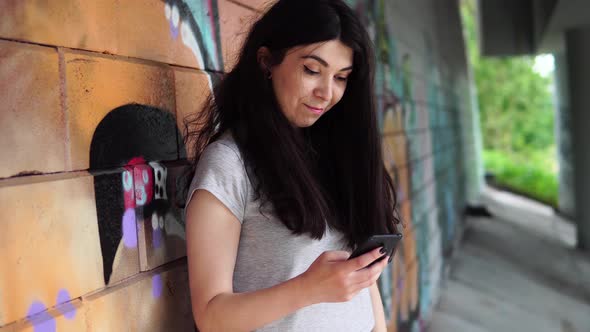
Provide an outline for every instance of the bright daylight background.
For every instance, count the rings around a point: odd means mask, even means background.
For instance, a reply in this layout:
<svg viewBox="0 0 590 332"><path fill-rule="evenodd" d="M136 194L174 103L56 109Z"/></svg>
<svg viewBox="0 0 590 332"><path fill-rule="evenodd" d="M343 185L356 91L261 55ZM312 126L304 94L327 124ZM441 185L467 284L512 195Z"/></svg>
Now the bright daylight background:
<svg viewBox="0 0 590 332"><path fill-rule="evenodd" d="M483 145L484 166L487 174L492 175L487 177L490 184L521 194L556 207L558 190L557 177L558 170L554 132L553 80L554 60L552 55L548 54L531 57L525 56L497 58L481 58L478 47L476 4L474 0L462 0L461 11L465 36L476 85L479 105Z"/></svg>

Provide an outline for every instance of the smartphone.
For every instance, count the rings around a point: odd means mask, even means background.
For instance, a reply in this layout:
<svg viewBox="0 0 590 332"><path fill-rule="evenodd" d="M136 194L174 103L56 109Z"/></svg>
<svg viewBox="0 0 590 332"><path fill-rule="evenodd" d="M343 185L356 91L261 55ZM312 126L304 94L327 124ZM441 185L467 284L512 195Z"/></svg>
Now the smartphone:
<svg viewBox="0 0 590 332"><path fill-rule="evenodd" d="M385 249L387 253L367 266L368 267L382 260L387 256L389 256L389 260L388 263L392 261L396 248L398 244L402 238L402 234L386 234L384 235L374 235L370 237L363 244L358 246L353 252L349 258L352 259L368 252L376 248L381 247Z"/></svg>

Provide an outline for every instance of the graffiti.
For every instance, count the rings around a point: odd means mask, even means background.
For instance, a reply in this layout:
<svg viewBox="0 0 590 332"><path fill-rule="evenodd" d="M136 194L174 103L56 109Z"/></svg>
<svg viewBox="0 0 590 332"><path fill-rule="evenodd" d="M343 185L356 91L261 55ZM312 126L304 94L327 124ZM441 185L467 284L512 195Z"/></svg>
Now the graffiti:
<svg viewBox="0 0 590 332"><path fill-rule="evenodd" d="M152 277L152 296L155 298L159 298L162 294L163 286L163 282L160 274L157 274Z"/></svg>
<svg viewBox="0 0 590 332"><path fill-rule="evenodd" d="M146 160L173 160L178 158L177 147L177 138L179 134L174 117L168 112L144 105L130 104L119 107L108 113L95 130L90 149L90 162L91 172L97 173L94 179L95 195L100 239L103 258L103 267L105 284L109 284L113 270L113 265L118 252L128 250L136 250L138 244L137 223L149 219L148 225L145 229L151 233L153 239L151 247L158 248L162 246L162 242L166 235L165 221L183 223L173 218L164 218L171 207L166 190L167 168L158 162L146 162ZM102 174L101 169L123 166L121 174L113 173Z"/></svg>
<svg viewBox="0 0 590 332"><path fill-rule="evenodd" d="M154 190L154 199L167 201L166 187L167 171L166 167L163 166L156 162L150 162L149 164L151 168L149 171L153 170ZM155 248L159 248L161 245L165 228L165 214L161 213L164 211L154 211L151 216L152 241Z"/></svg>
<svg viewBox="0 0 590 332"><path fill-rule="evenodd" d="M375 90L378 125L383 135L384 160L389 173L394 180L400 202L399 213L404 224L404 239L389 269L378 280L390 332L423 330L423 318L427 317L439 291L443 249L452 244L458 223L457 206L464 199L457 194L462 186L460 173L448 166L456 165L457 151L453 148L447 153L436 153L456 140L456 129L438 130L443 126L457 125L459 112L448 111L449 105L458 105L457 95L441 93L439 69L428 34L424 33L425 51L416 52L391 34L400 33L393 29L387 12L393 4L384 0L346 0L356 11L374 44L377 58ZM179 101L160 102L158 92L150 90L149 97L112 102L100 109L93 103L84 104L90 113L110 110L94 130L90 146L84 145L79 150L90 159L89 171L94 177L87 199L96 209L98 239L93 235L96 256L103 275L97 269L99 287L112 285L142 271L149 270L184 254L184 221L180 213L183 202L182 164L173 162L186 159L186 154L174 115L186 112ZM59 61L58 70L66 69L58 81L65 86L77 86L68 81L68 63L62 68L63 53L67 55L73 51L113 53L108 61L126 63L125 57L155 61L185 68L172 67L170 71L198 71L188 68L197 66L207 71L208 93L227 67L223 60L219 11L217 0L160 0L158 6L120 5L119 28L104 32L95 26L98 21L108 27L112 8L87 12L80 10L75 13L81 23L73 29L71 24L62 29L54 20L61 15L32 15L35 4L0 6L8 13L25 13L23 24L15 25L14 39L49 46L59 45L64 47L57 56L53 47L47 47L47 62ZM78 297L85 292L98 290L79 287L62 288L61 280L57 285L49 283L44 290L20 291L24 300L15 313L8 316L9 323L24 316L37 332L55 331L61 321L81 318L70 296ZM123 295L105 292L120 297L94 313L102 317L92 324L111 324L114 313L131 301L145 305L149 314L164 315L174 311L174 305L164 305L170 292L169 275L148 273L140 286ZM130 16L160 19L153 38L132 27L137 21L130 19L126 26L120 18ZM69 14L69 4L56 4L51 12ZM145 320L148 326L158 326L155 318ZM449 91L457 91L452 82L444 82ZM147 105L171 105L168 111ZM32 295L27 292L52 295L49 299ZM114 322L107 330L118 330L118 322ZM79 127L66 123L74 134ZM414 76L414 65L424 76ZM127 302L119 299L126 296L134 299ZM419 33L406 39L418 40ZM92 74L80 71L75 75L88 75ZM91 133L93 125L83 129ZM67 99L73 99L75 94L68 94ZM20 47L21 42L9 41ZM125 104L133 100L139 104Z"/></svg>
<svg viewBox="0 0 590 332"><path fill-rule="evenodd" d="M66 319L71 320L75 318L76 312L76 308L72 305L71 300L69 293L66 289L61 289L58 293L56 302L58 306L60 312L63 314Z"/></svg>
<svg viewBox="0 0 590 332"><path fill-rule="evenodd" d="M377 99L376 103L380 128L384 136L384 155L386 166L397 186L399 200L403 202L399 209L404 225L404 240L390 271L385 271L380 280L383 300L390 331L415 331L424 329L423 317L427 316L439 291L442 263L443 240L450 241L454 235L454 214L453 209L455 177L445 183L453 182L443 193L439 192L438 176L443 164L449 165L450 160L444 161L439 159L449 157L436 154L436 148L443 142L449 142L450 131L435 136L430 128L436 128L435 119L446 116L446 112L439 112L438 88L435 83L439 79L433 56L434 52L428 43L423 65L429 74L426 83L413 81L412 60L410 53L405 53L399 58L395 39L390 36L386 19L386 2L381 0L357 1L349 0L349 4L354 8L368 30L376 48L377 59L375 84ZM425 107L418 107L416 100L421 102L428 101ZM438 202L437 197L445 197L444 202Z"/></svg>
<svg viewBox="0 0 590 332"><path fill-rule="evenodd" d="M146 221L143 229L151 240L147 244L146 250L162 248L168 233L172 233L183 237L184 221L178 215L170 214L170 205L166 188L168 170L165 166L153 160L173 160L186 157L186 152L183 147L175 156L177 142L181 137L171 114L148 106L130 104L118 108L110 112L97 127L93 137L90 153L90 168L95 174L95 188L100 240L103 257L103 269L105 284L109 284L116 259L121 251L137 250L138 242L138 222ZM193 54L200 68L223 71L217 1L213 0L192 1L166 0L163 4L163 13L167 20L172 38L179 39ZM99 170L111 167L124 167L120 176L112 174L102 174ZM210 79L219 79L214 75L207 75L210 91L214 83Z"/></svg>
<svg viewBox="0 0 590 332"><path fill-rule="evenodd" d="M107 102L107 107L99 108L96 103L82 103L83 112L94 115L111 110L94 129L90 146L83 144L77 152L89 157L89 172L94 178L78 186L90 185L90 191L72 199L88 202L85 216L96 211L97 225L83 225L89 230L84 236L94 239L89 246L88 259L93 268L102 265L102 271L89 269L73 274L71 288L62 288L61 282L55 284L57 270L50 269L39 278L41 287L28 287L22 282L14 287L19 299L16 304L3 295L0 305L0 325L9 324L18 319L29 322L36 332L56 331L64 321L81 318L71 300L89 292L100 292L100 282L109 285L183 255L184 223L180 210L183 200L182 193L176 191L183 187L179 177L181 166L169 162L187 158L173 109L163 110L147 105L152 104L162 105L159 91L150 90L150 97L138 99L132 96L121 99L145 104L128 104L117 107L119 102ZM10 21L20 13L25 21L3 31L13 30L32 44L57 45L83 50L91 57L102 57L101 52L112 54L109 61L127 63L126 56L193 67L195 62L202 68L215 72L208 76L210 92L213 85L210 77L217 79L216 73L224 70L221 45L217 0L166 0L158 3L159 7L125 3L103 6L105 10L90 10L63 2L51 7L51 13L43 14L46 8L31 4L0 5L3 19ZM69 63L63 63L62 52L58 58L56 48L35 46L40 49L48 72L55 66L64 71L55 82L48 80L45 71L36 72L40 67L22 73L24 78L17 87L35 92L31 97L39 110L45 107L66 107L65 103L52 103L48 96L59 90L55 85L70 86L75 92L79 85L67 83ZM157 274L146 280L152 283L128 292L129 297L144 306L142 312L155 313L154 317L180 315L191 318L184 313L171 313L182 304L167 303L168 277ZM164 24L154 29L156 37L141 35L124 19L125 23L111 24L121 18L128 18L130 13L151 18L160 13ZM97 330L136 330L115 327L100 329L99 324L111 324L120 306L129 305L127 301L114 301L93 313L96 317L105 316L92 323ZM64 12L77 17L75 29L68 31L54 19ZM48 127L71 126L73 133L80 123L62 123L59 117L56 124L48 123ZM38 271L39 259L24 258L23 263L33 266L29 271ZM64 266L81 269L75 257L66 257ZM30 76L44 83L38 87L29 85ZM151 307L146 297L158 299L159 306ZM102 301L107 302L122 295L110 293ZM109 84L100 87L111 100ZM148 319L145 325L158 329L159 324ZM63 232L65 238L77 238L80 234ZM64 146L75 140L74 135L65 137ZM90 81L93 73L77 71L76 75L86 75ZM118 36L133 36L131 41L120 41ZM2 289L11 278L1 277ZM106 15L120 9L115 19ZM146 255L148 263L138 262L138 258ZM62 232L64 226L59 225L53 234ZM31 46L14 41L15 47ZM183 56L176 58L179 48L185 52ZM74 204L69 215L78 213ZM47 250L46 257L52 257L56 254ZM77 106L69 108L72 113L78 112ZM56 294L55 302L46 296ZM54 216L44 216L49 220L58 219ZM148 87L139 85L133 88L144 89ZM57 115L61 109L51 109ZM10 60L1 67L12 65ZM63 241L65 249L70 242ZM94 29L98 21L101 28ZM92 126L88 126L88 132L92 133ZM6 306L11 306L6 316ZM167 105L175 105L172 99ZM182 305L190 303L186 298ZM84 218L83 223L93 219ZM80 248L66 249L76 251Z"/></svg>
<svg viewBox="0 0 590 332"><path fill-rule="evenodd" d="M27 315L27 320L32 326L33 324L34 332L56 332L56 323L55 319L51 314L47 312L47 307L40 301L34 301L30 306ZM76 308L72 305L69 293L66 289L60 289L57 295L56 303L57 305L57 310L63 315L65 319L70 320L74 319L76 315Z"/></svg>
<svg viewBox="0 0 590 332"><path fill-rule="evenodd" d="M414 116L415 106L410 94L411 83L406 69L400 73L397 64L397 50L395 40L388 35L385 17L385 2L381 0L371 1L348 1L362 20L375 44L377 57L375 90L377 97L377 107L379 126L384 135L384 157L386 166L397 187L399 201L403 202L400 206L400 214L404 227L404 239L395 257L390 269L385 270L379 281L389 331L410 331L419 321L419 269L416 252L417 241L412 224L412 203L409 199L411 190L411 173L407 163L410 161L409 144L406 134L406 115ZM408 67L409 59L406 55L404 68Z"/></svg>
<svg viewBox="0 0 590 332"><path fill-rule="evenodd" d="M31 305L27 314L27 320L32 324L34 328L34 332L56 332L56 322L53 316L52 316L46 311L47 309L43 303L38 301L34 301Z"/></svg>
<svg viewBox="0 0 590 332"><path fill-rule="evenodd" d="M171 36L175 39L180 35L183 44L191 50L195 57L200 68L204 68L219 71L223 71L223 62L221 52L220 30L218 22L217 0L184 1L180 0L166 0L164 6L164 14L169 23Z"/></svg>

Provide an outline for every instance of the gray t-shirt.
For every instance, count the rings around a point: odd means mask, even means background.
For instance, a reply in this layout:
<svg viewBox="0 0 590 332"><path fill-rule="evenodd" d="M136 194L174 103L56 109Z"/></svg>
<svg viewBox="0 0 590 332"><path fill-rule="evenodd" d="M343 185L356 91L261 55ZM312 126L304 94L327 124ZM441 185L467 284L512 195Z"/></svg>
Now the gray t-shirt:
<svg viewBox="0 0 590 332"><path fill-rule="evenodd" d="M241 224L240 238L233 278L234 292L238 293L258 290L270 287L295 277L306 271L313 261L323 252L329 250L345 250L345 241L341 232L329 229L321 240L315 240L306 235L296 236L280 222L270 209L263 209L264 215L259 212L260 201L255 199L251 182L248 178L240 152L229 130L217 140L206 147L199 162L189 190L188 203L197 189L207 190L219 199L236 217ZM319 303L301 309L283 318L261 328L256 331L370 331L375 326L371 300L368 289L364 289L350 301L338 303Z"/></svg>

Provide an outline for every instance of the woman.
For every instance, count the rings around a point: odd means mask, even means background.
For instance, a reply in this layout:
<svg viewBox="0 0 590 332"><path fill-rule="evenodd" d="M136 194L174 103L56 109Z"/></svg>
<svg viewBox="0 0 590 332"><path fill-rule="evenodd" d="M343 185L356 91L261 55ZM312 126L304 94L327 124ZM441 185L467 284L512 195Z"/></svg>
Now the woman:
<svg viewBox="0 0 590 332"><path fill-rule="evenodd" d="M193 314L200 331L386 331L384 313L376 281L387 263L387 258L367 268L370 263L382 256L379 248L347 261L351 250L372 235L394 233L399 221L395 213L396 198L393 183L384 168L373 98L373 55L368 35L349 7L340 0L279 0L253 27L245 42L237 64L218 86L204 109L191 124L195 129L186 136L194 139L194 150L198 154L186 209L187 254Z"/></svg>

